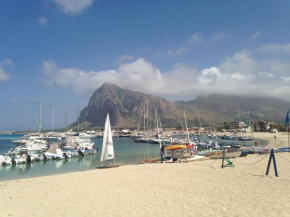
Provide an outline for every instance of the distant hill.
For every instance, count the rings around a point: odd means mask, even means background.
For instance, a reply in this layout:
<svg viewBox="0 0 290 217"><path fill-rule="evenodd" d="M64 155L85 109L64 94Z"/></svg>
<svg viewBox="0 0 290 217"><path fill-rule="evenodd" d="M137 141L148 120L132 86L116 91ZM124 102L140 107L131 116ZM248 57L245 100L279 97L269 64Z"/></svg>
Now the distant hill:
<svg viewBox="0 0 290 217"><path fill-rule="evenodd" d="M261 120L265 120L274 121L277 123L284 123L288 107L290 107L290 102L285 101L275 98L269 98L246 96L238 96L226 95L212 94L208 96L198 96L196 99L188 101L180 101L176 102L177 109L180 113L185 112L189 119L193 119L193 116L197 116L197 110L199 110L201 118L208 123L212 122L212 117L211 112L213 113L214 121L218 122L239 120L239 114L241 121L248 122L249 118L256 121Z"/></svg>
<svg viewBox="0 0 290 217"><path fill-rule="evenodd" d="M149 127L155 117L155 109L160 116L161 122L163 126L171 127L184 125L184 112L188 122L188 126L195 126L195 117L200 117L202 124L212 124L213 120L217 123L225 121L230 121L239 120L238 113L239 109L240 119L245 122L249 121L248 110L252 120L269 120L284 123L287 109L290 107L290 103L276 98L268 98L245 96L237 96L212 94L208 96L198 96L196 99L188 101L176 101L175 103L157 96L150 95L121 88L113 84L105 83L96 90L90 98L88 106L81 111L80 118L80 123L84 124L88 127L103 127L105 122L106 114L109 112L112 126L121 127L136 127L139 125L143 128L144 116L144 112L147 113L148 106Z"/></svg>

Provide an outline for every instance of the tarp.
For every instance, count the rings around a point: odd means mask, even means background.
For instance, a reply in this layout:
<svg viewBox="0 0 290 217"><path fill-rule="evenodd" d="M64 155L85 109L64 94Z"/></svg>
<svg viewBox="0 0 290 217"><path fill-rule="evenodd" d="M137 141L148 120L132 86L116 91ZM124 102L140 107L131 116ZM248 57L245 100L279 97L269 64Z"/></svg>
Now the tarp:
<svg viewBox="0 0 290 217"><path fill-rule="evenodd" d="M176 150L181 149L185 149L188 147L185 145L170 145L166 147L165 146L165 150Z"/></svg>

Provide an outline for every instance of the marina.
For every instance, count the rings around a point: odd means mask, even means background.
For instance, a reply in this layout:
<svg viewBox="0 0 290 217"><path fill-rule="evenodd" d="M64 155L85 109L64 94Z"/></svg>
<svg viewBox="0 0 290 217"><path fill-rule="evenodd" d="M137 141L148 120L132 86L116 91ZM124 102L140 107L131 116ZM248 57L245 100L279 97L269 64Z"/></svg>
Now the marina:
<svg viewBox="0 0 290 217"><path fill-rule="evenodd" d="M98 154L87 155L83 157L69 158L71 159L56 161L58 160L53 160L36 162L32 164L21 164L13 166L0 166L0 180L21 179L25 178L58 174L79 171L94 169L104 163L100 163L100 152L96 153ZM114 138L114 146L117 158L126 165L131 164L137 164L141 160L145 158L153 158L159 156L159 147L150 144L136 145L131 138L125 137L120 138ZM4 154L10 149L16 147L11 140L21 137L19 136L0 135L0 154ZM97 149L101 151L102 143L102 138L96 138L92 139Z"/></svg>
<svg viewBox="0 0 290 217"><path fill-rule="evenodd" d="M60 160L48 160L46 161L42 160L31 163L26 163L7 166L0 166L0 181L26 178L59 174L80 171L91 170L95 169L103 164L100 160L103 138L101 137L91 139L91 140L98 151L97 153L83 156L78 156L67 159L63 158ZM160 148L158 144L146 143L136 143L132 137L114 137L115 158L124 165L137 164L141 161L152 159L160 159ZM16 147L13 141L21 139L24 135L0 135L0 155L3 155L11 149ZM50 145L48 152L55 153L58 148L58 146L61 142L57 143L56 141L49 141ZM205 135L200 137L201 141L206 142L211 140ZM267 146L267 142L262 140L258 140L259 144L263 146ZM246 141L249 146L254 146L254 141ZM176 137L185 139L187 136L175 136ZM230 141L234 144L240 141ZM196 136L189 137L193 140ZM220 138L216 141L223 142Z"/></svg>

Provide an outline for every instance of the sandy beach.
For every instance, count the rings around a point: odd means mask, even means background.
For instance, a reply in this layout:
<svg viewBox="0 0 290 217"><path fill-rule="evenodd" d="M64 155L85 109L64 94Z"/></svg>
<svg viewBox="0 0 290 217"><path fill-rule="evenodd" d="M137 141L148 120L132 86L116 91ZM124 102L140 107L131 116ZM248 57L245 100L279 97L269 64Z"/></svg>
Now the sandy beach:
<svg viewBox="0 0 290 217"><path fill-rule="evenodd" d="M265 175L269 155L250 155L246 157L233 159L235 167L226 167L221 170L221 160L210 160L187 163L172 163L135 165L123 166L119 168L104 170L93 170L52 176L0 182L1 195L0 200L0 216L103 216L172 216L176 217L191 216L290 216L290 153L277 153L276 155L279 177L275 177L273 166L271 166L269 176ZM287 133L277 133L275 143L274 134L266 133L254 133L255 138L270 140L269 147L282 147L288 145Z"/></svg>

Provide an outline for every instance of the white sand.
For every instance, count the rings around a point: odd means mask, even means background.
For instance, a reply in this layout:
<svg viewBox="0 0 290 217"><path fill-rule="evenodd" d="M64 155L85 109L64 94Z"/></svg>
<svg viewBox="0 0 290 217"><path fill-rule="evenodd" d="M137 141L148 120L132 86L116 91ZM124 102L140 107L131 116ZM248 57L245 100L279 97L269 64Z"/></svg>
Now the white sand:
<svg viewBox="0 0 290 217"><path fill-rule="evenodd" d="M269 176L265 176L266 169L269 156L249 155L243 158L238 158L233 160L236 167L232 168L228 167L221 169L221 160L209 160L200 162L152 164L133 166L124 166L119 168L104 170L96 170L45 177L34 178L15 181L0 182L0 216L99 216L103 217L108 216L172 216L176 217L191 216L290 216L290 153L280 153L276 154L279 176L275 177L272 164ZM260 133L253 136L270 140L271 146L275 146L273 134ZM276 134L279 146L287 146L287 135ZM254 163L253 165L243 165Z"/></svg>

